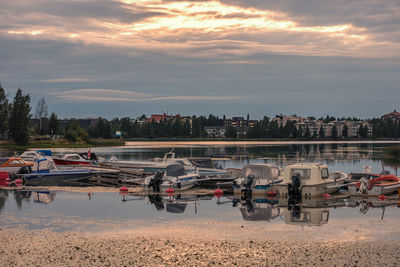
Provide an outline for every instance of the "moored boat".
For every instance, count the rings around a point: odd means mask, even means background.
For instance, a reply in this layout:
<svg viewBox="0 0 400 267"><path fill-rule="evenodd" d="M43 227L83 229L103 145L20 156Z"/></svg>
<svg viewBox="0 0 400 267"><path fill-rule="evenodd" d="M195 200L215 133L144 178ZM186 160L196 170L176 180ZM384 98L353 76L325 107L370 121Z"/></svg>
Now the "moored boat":
<svg viewBox="0 0 400 267"><path fill-rule="evenodd" d="M151 190L155 192L166 192L167 188L172 188L175 190L185 190L193 188L198 182L199 174L195 172L187 173L182 165L171 165L167 167L165 172L161 171L157 171L154 175L146 177L143 183L144 190Z"/></svg>
<svg viewBox="0 0 400 267"><path fill-rule="evenodd" d="M394 175L382 175L372 174L368 176L372 178L368 180L365 178L361 178L358 182L354 182L347 185L350 194L353 195L372 195L370 196L388 195L393 193L400 188L400 178Z"/></svg>
<svg viewBox="0 0 400 267"><path fill-rule="evenodd" d="M279 167L269 164L250 164L244 167L239 177L233 181L232 185L234 194L240 194L244 193L248 196L255 195L264 195L273 190L274 185L278 184L283 181L279 178L280 174L280 170Z"/></svg>
<svg viewBox="0 0 400 267"><path fill-rule="evenodd" d="M74 153L70 154L66 154L61 157L53 157L54 163L58 165L89 165L97 162L97 158L95 153Z"/></svg>
<svg viewBox="0 0 400 267"><path fill-rule="evenodd" d="M283 182L277 185L281 198L288 198L292 197L294 198L322 196L325 193L332 193L337 192L347 179L349 177L345 173L340 171L330 172L328 170L328 166L320 163L300 163L296 164L290 165L284 168L281 175Z"/></svg>
<svg viewBox="0 0 400 267"><path fill-rule="evenodd" d="M36 159L33 167L24 167L19 170L16 174L14 178L15 179L19 178L23 180L24 185L69 185L94 176L98 175L113 174L117 175L119 171L115 170L95 168L87 168L83 167L79 168L75 167L68 167L58 168L51 159L47 158L42 158L40 159Z"/></svg>
<svg viewBox="0 0 400 267"><path fill-rule="evenodd" d="M33 166L33 162L26 161L19 157L11 157L7 158L0 158L0 171L6 172L13 173L17 172L21 167L28 166Z"/></svg>

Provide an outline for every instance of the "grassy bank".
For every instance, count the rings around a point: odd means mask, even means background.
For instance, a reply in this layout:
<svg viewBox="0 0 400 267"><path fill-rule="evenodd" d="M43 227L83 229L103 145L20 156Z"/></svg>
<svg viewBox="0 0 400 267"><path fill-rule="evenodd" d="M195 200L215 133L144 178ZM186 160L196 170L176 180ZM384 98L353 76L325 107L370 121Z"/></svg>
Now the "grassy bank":
<svg viewBox="0 0 400 267"><path fill-rule="evenodd" d="M6 141L0 141L0 149L24 150L31 148L82 148L93 147L116 146L123 146L125 143L125 141L120 139L90 139L89 142L69 142L63 138L58 140L35 141L31 141L28 145L17 145L12 142Z"/></svg>

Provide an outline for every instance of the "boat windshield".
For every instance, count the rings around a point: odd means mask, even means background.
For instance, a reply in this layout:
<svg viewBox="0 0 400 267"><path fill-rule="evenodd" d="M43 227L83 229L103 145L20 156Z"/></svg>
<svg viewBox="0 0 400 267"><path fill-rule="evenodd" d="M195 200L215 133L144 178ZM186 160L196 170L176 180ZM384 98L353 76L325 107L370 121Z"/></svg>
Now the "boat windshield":
<svg viewBox="0 0 400 267"><path fill-rule="evenodd" d="M291 169L290 176L291 177L292 177L296 174L299 174L300 175L300 179L310 179L311 173L311 169L306 169L294 168L296 169Z"/></svg>
<svg viewBox="0 0 400 267"><path fill-rule="evenodd" d="M253 175L257 179L270 179L274 180L278 178L279 176L279 168L275 167L265 166L246 166L243 170L241 176L242 177L248 177L249 175Z"/></svg>
<svg viewBox="0 0 400 267"><path fill-rule="evenodd" d="M10 159L7 158L0 158L0 165L2 165Z"/></svg>

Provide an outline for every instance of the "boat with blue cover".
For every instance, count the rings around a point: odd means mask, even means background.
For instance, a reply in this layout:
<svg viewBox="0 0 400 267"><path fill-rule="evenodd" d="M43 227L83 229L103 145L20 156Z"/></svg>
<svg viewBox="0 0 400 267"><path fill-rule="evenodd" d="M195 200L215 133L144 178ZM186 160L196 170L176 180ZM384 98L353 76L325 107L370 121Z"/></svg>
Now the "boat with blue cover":
<svg viewBox="0 0 400 267"><path fill-rule="evenodd" d="M17 179L22 179L24 185L61 185L75 183L85 179L87 179L97 175L113 174L118 175L118 171L114 170L98 168L86 167L65 167L61 168L57 167L53 160L50 158L39 158L35 159L33 167L27 166L21 168L16 174L14 178Z"/></svg>

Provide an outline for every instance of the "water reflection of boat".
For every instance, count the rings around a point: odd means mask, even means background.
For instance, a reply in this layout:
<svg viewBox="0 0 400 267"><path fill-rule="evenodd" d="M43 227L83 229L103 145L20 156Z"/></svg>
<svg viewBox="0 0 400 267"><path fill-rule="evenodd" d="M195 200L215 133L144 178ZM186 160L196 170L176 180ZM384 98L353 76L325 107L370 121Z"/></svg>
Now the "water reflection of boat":
<svg viewBox="0 0 400 267"><path fill-rule="evenodd" d="M32 191L32 195L33 199L34 202L39 203L47 204L53 201L54 201L55 197L56 194L54 192L46 191Z"/></svg>
<svg viewBox="0 0 400 267"><path fill-rule="evenodd" d="M187 173L182 165L171 165L167 167L166 172L158 171L153 175L146 177L143 183L143 188L146 190L151 190L155 192L165 192L168 188L172 188L175 190L186 190L194 187L198 183L199 174L195 172L193 173Z"/></svg>
<svg viewBox="0 0 400 267"><path fill-rule="evenodd" d="M346 207L345 196L342 197L326 199L322 197L317 197L305 198L300 201L293 199L288 200L284 198L279 200L279 207L281 207L283 211L283 217L286 224L307 226L319 226L323 225L327 223L329 219L329 214L330 208Z"/></svg>
<svg viewBox="0 0 400 267"><path fill-rule="evenodd" d="M398 198L397 197L393 198L389 198L383 201L380 199L376 197L360 196L352 196L347 199L347 207L352 207L350 208L359 207L360 209L360 213L365 214L366 214L369 209L371 209L382 208L383 210L381 219L383 219L384 208L390 206L399 206L400 203Z"/></svg>
<svg viewBox="0 0 400 267"><path fill-rule="evenodd" d="M156 193L150 193L145 196L149 203L154 205L158 211L166 210L166 212L178 214L184 212L188 204L194 204L195 208L195 213L197 213L197 205L200 200L210 200L211 196L206 195L186 194L176 194L168 196Z"/></svg>
<svg viewBox="0 0 400 267"><path fill-rule="evenodd" d="M248 197L252 195L265 195L275 187L273 186L283 181L279 177L280 173L280 169L276 166L269 164L249 164L244 167L239 177L233 181L232 185L234 194L240 194L244 193Z"/></svg>
<svg viewBox="0 0 400 267"><path fill-rule="evenodd" d="M301 163L299 164L295 164L285 167L281 175L283 182L277 185L281 197L284 198L292 197L301 198L302 196L306 197L321 196L325 193L336 193L346 180L348 176L344 173L339 171L329 173L327 165L316 163Z"/></svg>
<svg viewBox="0 0 400 267"><path fill-rule="evenodd" d="M321 226L328 223L329 217L329 208L307 208L300 205L294 205L287 208L283 208L283 217L286 224L294 225L309 226Z"/></svg>
<svg viewBox="0 0 400 267"><path fill-rule="evenodd" d="M242 198L240 199L233 199L234 206L238 207L241 213L244 220L249 221L270 221L274 219L280 215L280 209L277 205L278 201L273 199L261 198L254 199L248 198Z"/></svg>

